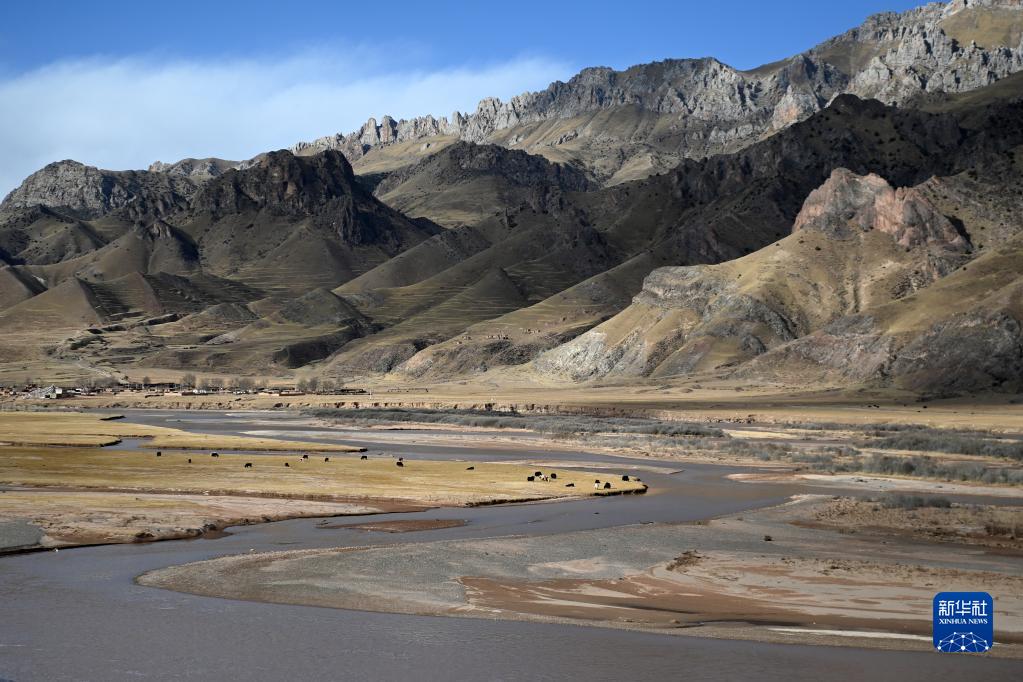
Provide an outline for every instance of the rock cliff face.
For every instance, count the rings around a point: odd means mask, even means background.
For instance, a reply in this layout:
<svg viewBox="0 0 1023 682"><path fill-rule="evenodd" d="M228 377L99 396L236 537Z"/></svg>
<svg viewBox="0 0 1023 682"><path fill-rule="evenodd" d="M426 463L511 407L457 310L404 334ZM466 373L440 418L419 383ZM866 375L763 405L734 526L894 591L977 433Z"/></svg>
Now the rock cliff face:
<svg viewBox="0 0 1023 682"><path fill-rule="evenodd" d="M366 193L357 185L350 165L341 153L330 151L311 157L299 158L285 151L267 153L247 168L224 173L208 183L197 194L190 209L194 213L208 213L215 217L250 210L271 210L280 214L310 215L321 212L340 200L350 202L355 195L362 196Z"/></svg>
<svg viewBox="0 0 1023 682"><path fill-rule="evenodd" d="M306 291L317 286L332 288L438 232L440 228L411 220L378 201L356 180L349 162L338 151L327 151L311 157L297 157L286 150L265 154L247 168L230 170L204 184L189 205L188 210L175 219L179 227L194 238L201 251L205 268L222 276L254 277L277 288Z"/></svg>
<svg viewBox="0 0 1023 682"><path fill-rule="evenodd" d="M116 211L128 219L138 221L152 220L182 208L196 191L196 184L185 177L142 171L106 171L69 160L49 164L29 177L5 198L0 207L0 213L43 206L57 210L77 219L94 219Z"/></svg>
<svg viewBox="0 0 1023 682"><path fill-rule="evenodd" d="M888 234L899 245L908 248L919 246L939 246L961 250L968 246L966 239L938 209L917 190L910 188L892 188L886 180L875 174L860 176L841 168L835 170L827 182L809 195L793 226L793 233L809 230L816 230L836 239L851 239L859 233L875 230Z"/></svg>
<svg viewBox="0 0 1023 682"><path fill-rule="evenodd" d="M935 3L899 15L890 13L873 16L860 27L825 43L811 52L823 57L854 44L876 44L880 49L868 59L864 57L853 61L847 92L873 98L890 103L902 103L922 92L964 92L988 85L1023 68L1023 51L1019 33L996 34L981 27L984 18L1000 18L1017 23L1021 21L1021 3L1015 0L954 0L946 5Z"/></svg>
<svg viewBox="0 0 1023 682"><path fill-rule="evenodd" d="M941 92L956 93L976 89L1023 69L1023 37L1019 30L992 30L991 25L1023 25L1023 6L1015 0L955 0L949 4L935 3L900 14L888 13L871 16L864 24L788 60L742 72L711 58L671 60L636 66L620 71L602 67L585 69L567 82L555 82L543 91L522 94L505 102L495 98L482 99L474 112L439 119L429 116L410 120L370 119L360 130L295 145L296 154L337 148L354 161L375 147L440 135L452 135L469 142L495 142L541 154L591 132L588 119L570 130L559 130L557 139L533 139L532 125L542 121L569 120L596 111L632 107L665 117L665 126L631 126L628 135L614 130L616 150L639 143L647 145L632 153L646 155L668 154L663 162L653 159L649 173L682 157L697 158L736 150L817 112L838 94L847 93L901 105L924 93ZM522 134L501 132L521 128Z"/></svg>

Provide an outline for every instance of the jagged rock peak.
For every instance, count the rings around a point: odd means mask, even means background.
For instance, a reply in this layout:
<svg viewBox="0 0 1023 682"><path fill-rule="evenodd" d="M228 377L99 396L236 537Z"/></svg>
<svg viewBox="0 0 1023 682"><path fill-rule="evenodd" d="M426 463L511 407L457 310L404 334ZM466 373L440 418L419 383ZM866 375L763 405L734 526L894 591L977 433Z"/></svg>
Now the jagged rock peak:
<svg viewBox="0 0 1023 682"><path fill-rule="evenodd" d="M875 230L888 234L903 247L940 246L956 250L966 250L970 245L950 221L916 188L894 188L883 178L875 174L861 176L843 168L837 168L823 185L810 193L793 225L793 232L815 230L837 239L848 239L860 232Z"/></svg>
<svg viewBox="0 0 1023 682"><path fill-rule="evenodd" d="M1019 9L1023 6L1023 0L951 0L944 8L943 12L946 17L957 13L965 9L986 8Z"/></svg>
<svg viewBox="0 0 1023 682"><path fill-rule="evenodd" d="M358 130L347 135L339 134L297 144L290 149L302 155L325 149L338 149L354 161L376 146L440 135L454 135L465 141L480 143L487 141L495 132L522 124L570 117L591 111L618 106L631 105L665 114L680 114L702 120L741 118L766 107L765 119L769 119L778 100L793 88L785 107L798 100L802 112L812 113L821 107L832 90L814 83L812 79L826 81L834 76L832 68L809 65L796 58L765 77L746 75L712 58L666 60L631 67L621 72L607 67L586 68L566 82L557 81L543 91L521 94L506 102L494 97L483 98L472 113L454 112L450 118L427 116L398 122L386 115L379 124L372 118ZM761 102L760 91L769 92L769 102Z"/></svg>
<svg viewBox="0 0 1023 682"><path fill-rule="evenodd" d="M407 120L403 119L396 121L391 116L384 116L379 124L372 117L355 132L348 134L339 134L328 136L309 142L300 142L289 149L293 152L300 155L314 154L329 149L341 151L350 160L361 158L367 151L375 146L448 134L457 135L466 119L456 111L450 120L444 117L436 118L430 115Z"/></svg>
<svg viewBox="0 0 1023 682"><path fill-rule="evenodd" d="M157 161L151 164L148 169L151 172L158 172L184 176L200 182L216 177L229 170L240 167L240 162L232 161L212 157L200 159L188 158L172 163Z"/></svg>
<svg viewBox="0 0 1023 682"><path fill-rule="evenodd" d="M984 11L1021 12L1017 21L1023 24L1023 4L1017 0L961 0L946 5L935 3L901 14L888 13L871 16L862 26L824 44L825 50L844 42L876 42L877 48L865 63L855 63L848 91L863 97L872 97L891 104L900 104L921 93L946 92L950 93L965 92L985 86L1023 69L1023 41L1018 30L1014 38L1008 32L1004 37L1008 44L1002 44L996 35L982 31L964 15ZM977 39L988 44L978 46Z"/></svg>
<svg viewBox="0 0 1023 682"><path fill-rule="evenodd" d="M501 130L546 120L570 118L588 112L626 105L677 117L675 125L684 131L681 156L696 158L735 150L815 113L842 92L899 105L922 93L971 91L1023 69L1023 38L1009 30L1015 42L979 46L973 37L981 37L974 21L959 21L970 12L1013 12L1023 9L1021 0L954 0L948 4L934 3L905 12L872 15L860 26L782 62L742 72L711 58L665 60L617 71L606 67L588 67L566 82L557 81L544 90L522 94L506 102L492 97L481 100L474 112L437 119L432 116L397 121L385 116L379 124L372 118L358 131L321 138L292 148L297 154L337 148L354 161L376 146L440 135L454 135L465 141L486 142Z"/></svg>

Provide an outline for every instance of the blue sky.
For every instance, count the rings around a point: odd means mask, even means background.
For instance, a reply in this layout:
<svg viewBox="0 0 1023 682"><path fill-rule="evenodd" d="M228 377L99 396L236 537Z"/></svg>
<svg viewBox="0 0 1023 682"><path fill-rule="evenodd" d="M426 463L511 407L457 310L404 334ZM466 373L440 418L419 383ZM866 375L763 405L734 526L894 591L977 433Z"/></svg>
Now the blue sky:
<svg viewBox="0 0 1023 682"><path fill-rule="evenodd" d="M471 109L482 96L507 97L566 79L584 66L603 65L619 68L656 59L713 56L739 68L749 68L793 54L860 23L867 15L880 11L902 11L921 3L908 0L765 0L569 2L458 3L393 0L389 3L173 1L3 3L0 20L0 197L27 174L50 161L69 157L107 168L145 167L149 162L197 155L244 159L261 151L328 134L351 131L370 116L409 116Z"/></svg>

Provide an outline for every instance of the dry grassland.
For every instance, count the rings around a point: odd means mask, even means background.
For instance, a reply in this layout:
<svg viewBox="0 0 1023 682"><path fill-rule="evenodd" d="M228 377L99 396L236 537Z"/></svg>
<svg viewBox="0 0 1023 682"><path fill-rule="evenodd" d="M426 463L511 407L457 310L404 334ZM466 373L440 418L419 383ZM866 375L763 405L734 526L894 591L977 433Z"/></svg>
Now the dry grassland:
<svg viewBox="0 0 1023 682"><path fill-rule="evenodd" d="M11 485L52 486L114 490L224 494L338 501L372 498L431 505L463 505L641 491L646 487L642 483L614 481L611 491L593 490L593 480L607 475L565 470L558 471L558 478L549 482L527 482L534 469L516 465L475 463L470 471L464 461L405 461L402 468L390 457L361 460L357 457L330 457L329 463L320 455L303 460L300 455L242 455L222 454L217 458L185 452L166 452L160 457L144 452L71 448L5 447L0 463L0 483Z"/></svg>

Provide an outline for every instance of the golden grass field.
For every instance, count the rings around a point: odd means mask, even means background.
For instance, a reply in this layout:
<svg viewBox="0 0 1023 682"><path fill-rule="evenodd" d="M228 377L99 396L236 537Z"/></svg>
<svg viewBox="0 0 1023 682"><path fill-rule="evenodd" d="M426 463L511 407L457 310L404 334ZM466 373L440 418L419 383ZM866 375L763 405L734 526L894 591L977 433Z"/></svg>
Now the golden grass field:
<svg viewBox="0 0 1023 682"><path fill-rule="evenodd" d="M429 505L461 505L532 499L573 497L599 493L593 489L594 478L608 479L606 475L560 469L557 479L546 483L526 481L535 469L520 465L417 460L407 460L401 468L391 456L363 460L353 456L348 457L312 455L305 461L300 454L264 455L222 454L216 458L191 452L164 452L159 458L153 452L75 448L54 448L11 446L0 450L0 480L1 484L158 492L202 493L336 501L379 499ZM644 490L643 484L613 480L612 493Z"/></svg>
<svg viewBox="0 0 1023 682"><path fill-rule="evenodd" d="M44 532L38 546L50 547L111 542L129 542L197 536L214 527L309 516L331 516L420 509L432 506L460 506L646 491L644 484L577 470L557 470L557 479L546 482L526 480L536 469L522 465L451 461L405 460L400 468L393 457L362 458L346 446L233 436L190 434L173 429L129 424L95 415L63 412L0 412L0 552L21 549L4 543L3 523L24 520ZM147 438L148 449L134 450L103 448L123 437ZM593 489L594 478L612 479L612 490ZM230 454L230 450L262 450L273 454Z"/></svg>

